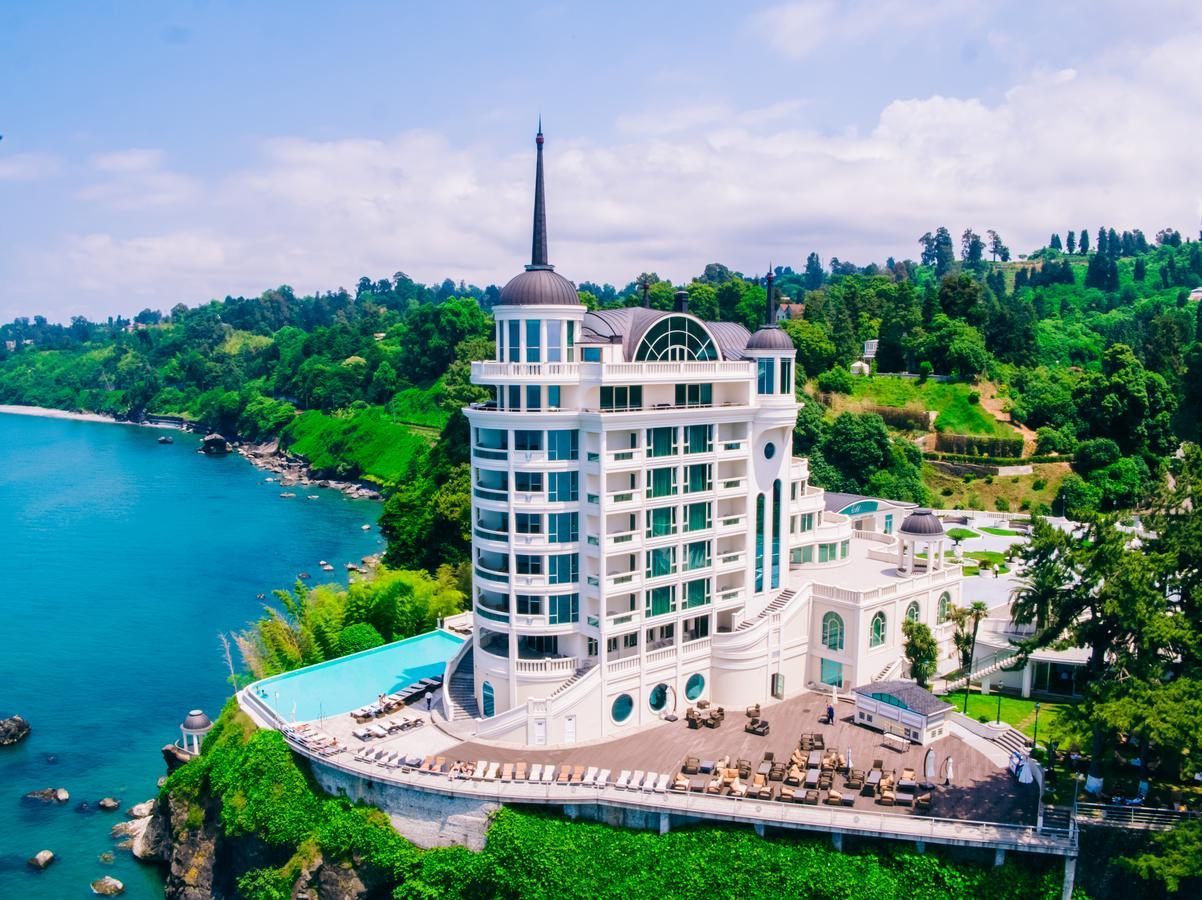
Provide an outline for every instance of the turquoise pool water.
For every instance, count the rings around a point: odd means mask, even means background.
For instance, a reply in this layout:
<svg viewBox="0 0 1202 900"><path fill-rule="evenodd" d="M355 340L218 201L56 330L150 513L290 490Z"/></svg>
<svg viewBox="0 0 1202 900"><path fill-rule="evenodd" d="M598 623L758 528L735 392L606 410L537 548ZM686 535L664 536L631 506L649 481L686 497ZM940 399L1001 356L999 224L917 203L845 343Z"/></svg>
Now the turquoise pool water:
<svg viewBox="0 0 1202 900"><path fill-rule="evenodd" d="M253 685L252 690L284 719L291 721L309 721L359 708L375 701L380 693L392 693L424 678L443 674L446 663L458 650L464 640L446 631L438 630L346 657L269 678Z"/></svg>

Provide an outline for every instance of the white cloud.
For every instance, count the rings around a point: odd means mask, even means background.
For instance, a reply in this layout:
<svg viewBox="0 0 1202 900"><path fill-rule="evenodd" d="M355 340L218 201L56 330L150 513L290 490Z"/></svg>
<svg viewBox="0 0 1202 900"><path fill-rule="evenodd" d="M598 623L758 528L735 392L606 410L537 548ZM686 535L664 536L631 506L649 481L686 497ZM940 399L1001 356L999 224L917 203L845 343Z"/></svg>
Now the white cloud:
<svg viewBox="0 0 1202 900"><path fill-rule="evenodd" d="M31 181L56 174L60 169L60 161L55 157L43 154L27 153L0 156L0 181Z"/></svg>
<svg viewBox="0 0 1202 900"><path fill-rule="evenodd" d="M77 192L77 199L104 205L115 210L134 211L182 205L196 200L200 187L193 179L165 169L166 155L161 149L133 148L94 156L89 160L89 168L100 176L100 180L91 182Z"/></svg>
<svg viewBox="0 0 1202 900"><path fill-rule="evenodd" d="M800 126L798 101L744 113L703 105L664 119L672 128L628 127L619 142L584 141L551 132L546 149L551 259L569 279L624 282L645 269L682 281L716 259L748 272L762 271L768 259L799 266L810 250L860 262L918 255L917 236L938 225L997 229L1016 253L1043 244L1050 232L1106 225L1154 230L1170 223L1191 234L1202 207L1202 179L1196 166L1202 123L1195 114L1202 91L1188 64L1198 36L1183 33L1168 43L1110 56L1103 62L1032 74L991 102L935 95L889 102L867 133L822 133ZM352 284L363 273L377 278L400 269L428 283L447 276L500 284L521 269L529 251L533 142L501 152L489 144L465 145L416 129L387 140L271 140L242 171L209 180L172 172L161 155L129 156L81 198L83 203L153 207L155 216L71 237L31 264L31 272L57 271L55 287L78 287L94 314L261 290L285 282L304 292ZM12 287L34 298L42 288L32 275Z"/></svg>
<svg viewBox="0 0 1202 900"><path fill-rule="evenodd" d="M753 14L747 22L747 30L789 59L802 60L820 47L827 46L846 50L847 45L883 33L893 39L900 34L921 30L953 17L966 21L975 17L978 5L972 0L823 0L794 0L763 9Z"/></svg>

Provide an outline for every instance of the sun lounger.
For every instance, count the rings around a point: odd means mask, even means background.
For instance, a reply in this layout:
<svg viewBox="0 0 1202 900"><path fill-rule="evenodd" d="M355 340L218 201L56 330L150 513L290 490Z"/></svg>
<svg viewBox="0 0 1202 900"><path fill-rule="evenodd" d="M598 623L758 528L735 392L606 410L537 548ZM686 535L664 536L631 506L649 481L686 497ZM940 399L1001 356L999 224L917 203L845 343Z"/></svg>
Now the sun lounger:
<svg viewBox="0 0 1202 900"><path fill-rule="evenodd" d="M541 781L542 773L542 765L536 763L531 767L530 780L532 782L537 782Z"/></svg>
<svg viewBox="0 0 1202 900"><path fill-rule="evenodd" d="M555 768L554 764L543 764L542 782L546 784L549 783L553 783L555 776Z"/></svg>
<svg viewBox="0 0 1202 900"><path fill-rule="evenodd" d="M513 764L508 762L503 764L501 772L501 781L506 782L512 781L514 768Z"/></svg>
<svg viewBox="0 0 1202 900"><path fill-rule="evenodd" d="M645 776L645 770L635 770L626 786L628 790L638 790L641 785L642 781Z"/></svg>
<svg viewBox="0 0 1202 900"><path fill-rule="evenodd" d="M589 767L586 771L582 783L586 786L593 786L595 780L598 772L598 767Z"/></svg>
<svg viewBox="0 0 1202 900"><path fill-rule="evenodd" d="M657 779L653 790L657 793L665 793L668 785L670 776L666 773L661 773Z"/></svg>
<svg viewBox="0 0 1202 900"><path fill-rule="evenodd" d="M485 780L490 781L494 781L497 779L500 768L500 763L496 762L491 762L489 765L488 770L485 776Z"/></svg>
<svg viewBox="0 0 1202 900"><path fill-rule="evenodd" d="M585 770L585 766L581 765L578 765L573 767L570 779L570 784L577 785L581 784Z"/></svg>
<svg viewBox="0 0 1202 900"><path fill-rule="evenodd" d="M649 793L654 792L656 784L660 776L661 773L649 772L644 780L642 787L643 792Z"/></svg>
<svg viewBox="0 0 1202 900"><path fill-rule="evenodd" d="M599 789L604 788L608 786L611 773L611 769L601 769L596 777L594 781L594 786Z"/></svg>
<svg viewBox="0 0 1202 900"><path fill-rule="evenodd" d="M369 727L369 730L375 735L380 738L387 737L389 733L385 728L378 724L376 724Z"/></svg>
<svg viewBox="0 0 1202 900"><path fill-rule="evenodd" d="M518 781L527 781L527 764L523 761L519 761L515 763L514 774L514 779Z"/></svg>
<svg viewBox="0 0 1202 900"><path fill-rule="evenodd" d="M556 779L557 783L563 784L567 784L569 781L572 769L570 765L564 764L560 766Z"/></svg>
<svg viewBox="0 0 1202 900"><path fill-rule="evenodd" d="M622 770L615 784L615 787L623 790L627 788L631 775L630 770Z"/></svg>
<svg viewBox="0 0 1202 900"><path fill-rule="evenodd" d="M352 735L361 741L367 741L372 738L372 734L366 729L352 729Z"/></svg>

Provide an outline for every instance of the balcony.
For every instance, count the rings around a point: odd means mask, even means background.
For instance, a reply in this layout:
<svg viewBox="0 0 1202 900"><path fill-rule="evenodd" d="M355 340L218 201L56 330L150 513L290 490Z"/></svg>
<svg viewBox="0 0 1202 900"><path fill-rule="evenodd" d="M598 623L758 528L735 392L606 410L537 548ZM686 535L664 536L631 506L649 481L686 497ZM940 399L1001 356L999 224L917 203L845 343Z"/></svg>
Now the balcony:
<svg viewBox="0 0 1202 900"><path fill-rule="evenodd" d="M546 675L551 674L565 677L574 673L579 666L579 660L575 657L551 657L539 659L524 659L520 658L513 661L514 669L519 675Z"/></svg>
<svg viewBox="0 0 1202 900"><path fill-rule="evenodd" d="M746 478L735 478L733 479L728 479L717 482L717 493L719 497L728 496L734 496L746 491Z"/></svg>
<svg viewBox="0 0 1202 900"><path fill-rule="evenodd" d="M632 508L642 503L643 492L640 490L625 490L606 494L607 505L612 508Z"/></svg>
<svg viewBox="0 0 1202 900"><path fill-rule="evenodd" d="M631 449L607 451L605 455L606 465L610 469L639 466L643 462L644 454L642 449L633 448Z"/></svg>
<svg viewBox="0 0 1202 900"><path fill-rule="evenodd" d="M502 584L508 584L510 579L510 575L506 572L487 569L478 564L474 567L476 575L490 581Z"/></svg>
<svg viewBox="0 0 1202 900"><path fill-rule="evenodd" d="M529 381L552 381L556 383L579 380L581 372L580 363L549 362L545 363L531 363L484 361L474 361L471 365L472 382L479 383L503 382L516 380Z"/></svg>
<svg viewBox="0 0 1202 900"><path fill-rule="evenodd" d="M616 548L627 550L635 549L638 545L637 539L640 535L640 531L636 530L617 533L607 534L605 538L605 545L607 549Z"/></svg>
<svg viewBox="0 0 1202 900"><path fill-rule="evenodd" d="M740 568L745 564L746 554L741 551L731 553L721 554L717 557L715 567L718 571Z"/></svg>
<svg viewBox="0 0 1202 900"><path fill-rule="evenodd" d="M607 576L606 581L607 585L607 589L611 590L625 588L632 589L640 585L643 579L641 573L637 571L629 571Z"/></svg>
<svg viewBox="0 0 1202 900"><path fill-rule="evenodd" d="M721 517L718 521L717 530L718 535L739 533L745 531L746 527L746 516L741 515Z"/></svg>
<svg viewBox="0 0 1202 900"><path fill-rule="evenodd" d="M611 629L631 624L636 624L640 622L642 615L640 611L636 610L627 610L611 613L607 613L606 618L607 627Z"/></svg>

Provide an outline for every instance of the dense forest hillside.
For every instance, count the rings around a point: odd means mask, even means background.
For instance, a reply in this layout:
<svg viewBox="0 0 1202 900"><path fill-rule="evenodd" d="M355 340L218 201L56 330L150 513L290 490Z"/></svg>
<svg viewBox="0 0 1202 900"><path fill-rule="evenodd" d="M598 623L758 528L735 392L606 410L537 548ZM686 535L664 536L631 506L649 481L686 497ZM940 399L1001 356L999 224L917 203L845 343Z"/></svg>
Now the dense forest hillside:
<svg viewBox="0 0 1202 900"><path fill-rule="evenodd" d="M928 503L1077 514L1093 509L1137 509L1162 479L1181 440L1197 440L1202 406L1202 301L1190 291L1202 282L1202 245L1165 228L1150 242L1140 231L1072 230L1016 261L998 234L964 231L958 253L945 227L919 238L920 258L861 266L811 253L800 268L776 267L775 289L810 399L797 421L796 451L810 455L817 484ZM398 271L392 278L360 279L355 289L298 297L287 285L262 293L95 323L79 317L60 325L35 317L0 326L0 401L102 412L125 418L174 413L243 441L277 440L321 472L375 481L392 495L383 522L390 541L390 565L431 569L465 559L469 507L464 404L484 397L469 381L469 361L493 355L490 309L500 291L451 281L424 287ZM641 303L666 310L683 286L697 315L759 326L766 315L765 279L714 263L684 286L643 272L622 288L582 281L580 297L590 307ZM987 474L949 475L942 461L1023 462L1037 467L1028 475L996 480ZM871 377L849 374L868 341L877 341Z"/></svg>

